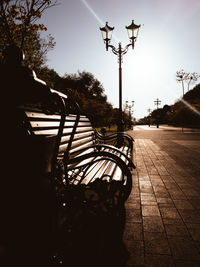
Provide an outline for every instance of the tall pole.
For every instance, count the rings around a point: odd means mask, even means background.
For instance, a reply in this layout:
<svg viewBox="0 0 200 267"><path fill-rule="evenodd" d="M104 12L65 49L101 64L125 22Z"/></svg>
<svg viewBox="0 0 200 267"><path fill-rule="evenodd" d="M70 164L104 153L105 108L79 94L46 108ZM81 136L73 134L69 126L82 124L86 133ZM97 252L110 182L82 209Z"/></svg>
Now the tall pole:
<svg viewBox="0 0 200 267"><path fill-rule="evenodd" d="M126 109L128 109L129 115L130 125L129 123L129 128L130 130L132 123L133 125L132 116L132 110L131 109L133 108L134 104L135 101L130 101L133 102L129 105L128 103L129 101L126 101Z"/></svg>
<svg viewBox="0 0 200 267"><path fill-rule="evenodd" d="M119 67L119 114L120 112L119 116L118 131L118 132L122 132L124 130L123 123L122 106L122 52L121 43L119 43L119 48L118 52L119 51L118 55Z"/></svg>
<svg viewBox="0 0 200 267"><path fill-rule="evenodd" d="M151 119L150 112L151 114L151 109L150 108L147 110L149 114L149 128L151 123Z"/></svg>
<svg viewBox="0 0 200 267"><path fill-rule="evenodd" d="M161 103L161 101L157 98L154 102L157 107L157 111L158 109L158 105L162 104ZM157 128L159 128L158 117L158 113L157 116Z"/></svg>

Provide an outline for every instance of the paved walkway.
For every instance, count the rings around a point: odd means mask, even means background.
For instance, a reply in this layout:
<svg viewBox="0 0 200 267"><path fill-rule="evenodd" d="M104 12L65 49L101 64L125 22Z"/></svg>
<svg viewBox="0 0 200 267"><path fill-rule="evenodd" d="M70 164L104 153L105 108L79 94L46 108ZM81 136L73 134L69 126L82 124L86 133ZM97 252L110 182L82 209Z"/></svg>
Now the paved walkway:
<svg viewBox="0 0 200 267"><path fill-rule="evenodd" d="M130 132L135 139L135 143L134 160L138 169L133 171L133 187L132 192L126 204L126 225L124 235L124 242L130 254L130 258L126 267L134 266L149 267L159 266L157 267L195 267L200 266L200 135L194 134L188 134L160 131L136 131Z"/></svg>

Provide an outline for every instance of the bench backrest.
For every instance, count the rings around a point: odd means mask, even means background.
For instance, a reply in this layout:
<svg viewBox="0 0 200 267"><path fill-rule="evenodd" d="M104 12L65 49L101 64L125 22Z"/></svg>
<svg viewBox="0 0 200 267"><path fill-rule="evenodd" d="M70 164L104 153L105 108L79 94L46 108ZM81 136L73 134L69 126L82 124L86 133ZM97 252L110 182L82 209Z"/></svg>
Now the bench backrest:
<svg viewBox="0 0 200 267"><path fill-rule="evenodd" d="M85 148L95 143L95 133L90 121L86 116L80 115L75 115L69 114L64 117L63 125L61 125L61 114L55 114L51 115L49 114L45 114L38 110L28 110L30 111L25 110L26 120L26 124L30 135L35 136L42 136L46 138L54 138L55 143L55 137L58 136L58 132L60 131L60 136L57 141L58 145L54 152L54 158L63 158L64 156L67 158L73 158L81 148Z"/></svg>

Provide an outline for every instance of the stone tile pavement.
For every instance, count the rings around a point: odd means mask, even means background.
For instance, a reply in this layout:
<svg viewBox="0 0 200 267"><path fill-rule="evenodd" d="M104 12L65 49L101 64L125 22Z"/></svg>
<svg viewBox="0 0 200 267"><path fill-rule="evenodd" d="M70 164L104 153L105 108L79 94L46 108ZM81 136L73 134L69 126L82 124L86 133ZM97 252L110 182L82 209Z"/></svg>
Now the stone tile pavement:
<svg viewBox="0 0 200 267"><path fill-rule="evenodd" d="M176 142L178 148L173 144L171 152L178 149L177 154L170 153L169 147L171 143L167 140L160 143L150 138L138 139L135 142L134 161L137 167L133 172L132 176L133 180L133 186L131 194L126 204L126 225L124 233L124 242L129 252L130 256L126 267L136 266L141 267L152 267L156 266L161 267L195 267L200 266L200 165L197 160L188 166L188 162L195 152L199 153L195 147L196 151L188 150L184 150L184 146L180 147L180 142ZM183 160L180 164L181 155Z"/></svg>

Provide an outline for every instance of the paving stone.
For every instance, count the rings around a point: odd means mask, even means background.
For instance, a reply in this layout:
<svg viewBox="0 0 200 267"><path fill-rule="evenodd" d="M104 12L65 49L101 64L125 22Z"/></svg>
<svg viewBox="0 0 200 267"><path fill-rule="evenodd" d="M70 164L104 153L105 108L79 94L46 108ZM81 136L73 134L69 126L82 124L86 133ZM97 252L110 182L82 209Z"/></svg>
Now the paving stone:
<svg viewBox="0 0 200 267"><path fill-rule="evenodd" d="M193 239L193 240L198 241L200 242L200 224L194 223L186 223L187 227L188 227L188 231L189 231Z"/></svg>
<svg viewBox="0 0 200 267"><path fill-rule="evenodd" d="M149 175L152 174L153 175L154 174L158 174L158 172L156 168L154 167L150 167L148 168L147 166L147 170Z"/></svg>
<svg viewBox="0 0 200 267"><path fill-rule="evenodd" d="M145 260L145 266L148 267L175 267L175 265L172 257L171 256L163 255L146 255Z"/></svg>
<svg viewBox="0 0 200 267"><path fill-rule="evenodd" d="M151 177L150 175L151 182L153 186L164 186L164 184L160 177L158 175L159 179L157 178L151 178Z"/></svg>
<svg viewBox="0 0 200 267"><path fill-rule="evenodd" d="M126 209L141 209L141 205L138 201L138 203L126 202L125 205Z"/></svg>
<svg viewBox="0 0 200 267"><path fill-rule="evenodd" d="M153 193L153 189L151 185L142 184L144 185L140 186L140 192L143 193Z"/></svg>
<svg viewBox="0 0 200 267"><path fill-rule="evenodd" d="M164 183L167 189L170 190L170 189L175 190L179 190L179 188L178 184L173 181L169 182L171 181L165 180Z"/></svg>
<svg viewBox="0 0 200 267"><path fill-rule="evenodd" d="M142 223L142 214L140 210L132 209L127 209L126 212L126 222L138 223Z"/></svg>
<svg viewBox="0 0 200 267"><path fill-rule="evenodd" d="M191 198L195 198L199 196L199 194L196 190L192 189L182 189L182 190L187 198L190 199Z"/></svg>
<svg viewBox="0 0 200 267"><path fill-rule="evenodd" d="M200 223L200 217L199 213L195 210L182 210L180 209L179 211L181 215L182 219L183 217L184 222L193 223Z"/></svg>
<svg viewBox="0 0 200 267"><path fill-rule="evenodd" d="M169 189L168 190L168 191L170 195L173 200L179 200L186 199L186 197L182 191L181 190Z"/></svg>
<svg viewBox="0 0 200 267"><path fill-rule="evenodd" d="M126 242L126 245L130 256L126 266L128 267L135 266L139 266L137 267L144 266L144 243L141 241L130 241L130 240Z"/></svg>
<svg viewBox="0 0 200 267"><path fill-rule="evenodd" d="M157 206L157 202L146 201L142 201L142 205L151 206Z"/></svg>
<svg viewBox="0 0 200 267"><path fill-rule="evenodd" d="M164 185L154 185L153 188L154 192L157 193L163 193L163 192L168 194L168 193Z"/></svg>
<svg viewBox="0 0 200 267"><path fill-rule="evenodd" d="M160 217L143 217L143 227L144 231L151 232L164 232L165 230L163 224L163 223Z"/></svg>
<svg viewBox="0 0 200 267"><path fill-rule="evenodd" d="M200 210L200 193L198 198L195 198L189 199L189 201L196 210ZM199 190L200 192L200 189Z"/></svg>
<svg viewBox="0 0 200 267"><path fill-rule="evenodd" d="M178 267L199 267L200 265L199 261L177 261L179 260L175 261L175 266Z"/></svg>
<svg viewBox="0 0 200 267"><path fill-rule="evenodd" d="M173 224L166 224L165 227L166 232L168 236L181 236L179 237L183 236L182 237L186 236L189 237L190 235L188 231L186 226L185 225Z"/></svg>
<svg viewBox="0 0 200 267"><path fill-rule="evenodd" d="M149 181L150 179L148 173L143 171L145 167L142 167L142 171L144 172L140 172L139 170L138 175L138 176L141 182L142 180L145 181Z"/></svg>
<svg viewBox="0 0 200 267"><path fill-rule="evenodd" d="M141 223L133 223L127 222L126 224L124 233L123 238L125 240L130 240L141 241L143 240L142 225Z"/></svg>
<svg viewBox="0 0 200 267"><path fill-rule="evenodd" d="M156 199L154 194L152 193L141 193L141 200L142 204L145 200L145 202L151 201L149 202L156 202Z"/></svg>
<svg viewBox="0 0 200 267"><path fill-rule="evenodd" d="M171 253L169 247L168 241L166 237L165 233L156 233L144 232L145 251L145 253L150 254L156 254L161 255L159 254L170 255Z"/></svg>
<svg viewBox="0 0 200 267"><path fill-rule="evenodd" d="M166 207L170 207L174 208L175 207L173 203L158 203L159 208Z"/></svg>
<svg viewBox="0 0 200 267"><path fill-rule="evenodd" d="M177 209L190 209L188 210L194 209L194 208L188 200L174 200L174 203Z"/></svg>
<svg viewBox="0 0 200 267"><path fill-rule="evenodd" d="M140 203L141 199L140 201L140 198L138 194L132 194L132 192L128 199L127 203Z"/></svg>
<svg viewBox="0 0 200 267"><path fill-rule="evenodd" d="M182 183L179 182L178 184L179 186L182 190L185 189L196 189L193 187L194 186L189 183L188 182ZM191 176L189 181L191 182Z"/></svg>
<svg viewBox="0 0 200 267"><path fill-rule="evenodd" d="M159 175L149 175L150 178L153 183L153 180L162 182L161 176Z"/></svg>
<svg viewBox="0 0 200 267"><path fill-rule="evenodd" d="M139 195L140 191L139 188L135 187L132 189L132 194L140 196Z"/></svg>
<svg viewBox="0 0 200 267"><path fill-rule="evenodd" d="M177 209L169 207L160 207L160 211L163 218L178 219L180 218L180 216L178 212L177 213Z"/></svg>
<svg viewBox="0 0 200 267"><path fill-rule="evenodd" d="M157 203L162 204L173 204L173 203L172 199L168 197L169 198L159 198L158 196L157 201Z"/></svg>
<svg viewBox="0 0 200 267"><path fill-rule="evenodd" d="M162 218L163 220L164 225L169 224L184 225L185 225L182 219L182 218L177 219L175 218Z"/></svg>
<svg viewBox="0 0 200 267"><path fill-rule="evenodd" d="M189 239L177 237L171 237L167 239L169 240L169 242L173 257L176 259L182 259L194 261L195 260L200 260L200 255L193 241Z"/></svg>
<svg viewBox="0 0 200 267"><path fill-rule="evenodd" d="M155 192L156 199L157 198L168 198L169 197L169 193L166 191L164 192Z"/></svg>
<svg viewBox="0 0 200 267"><path fill-rule="evenodd" d="M159 211L158 206L142 205L142 215L145 216L160 216L160 212Z"/></svg>

